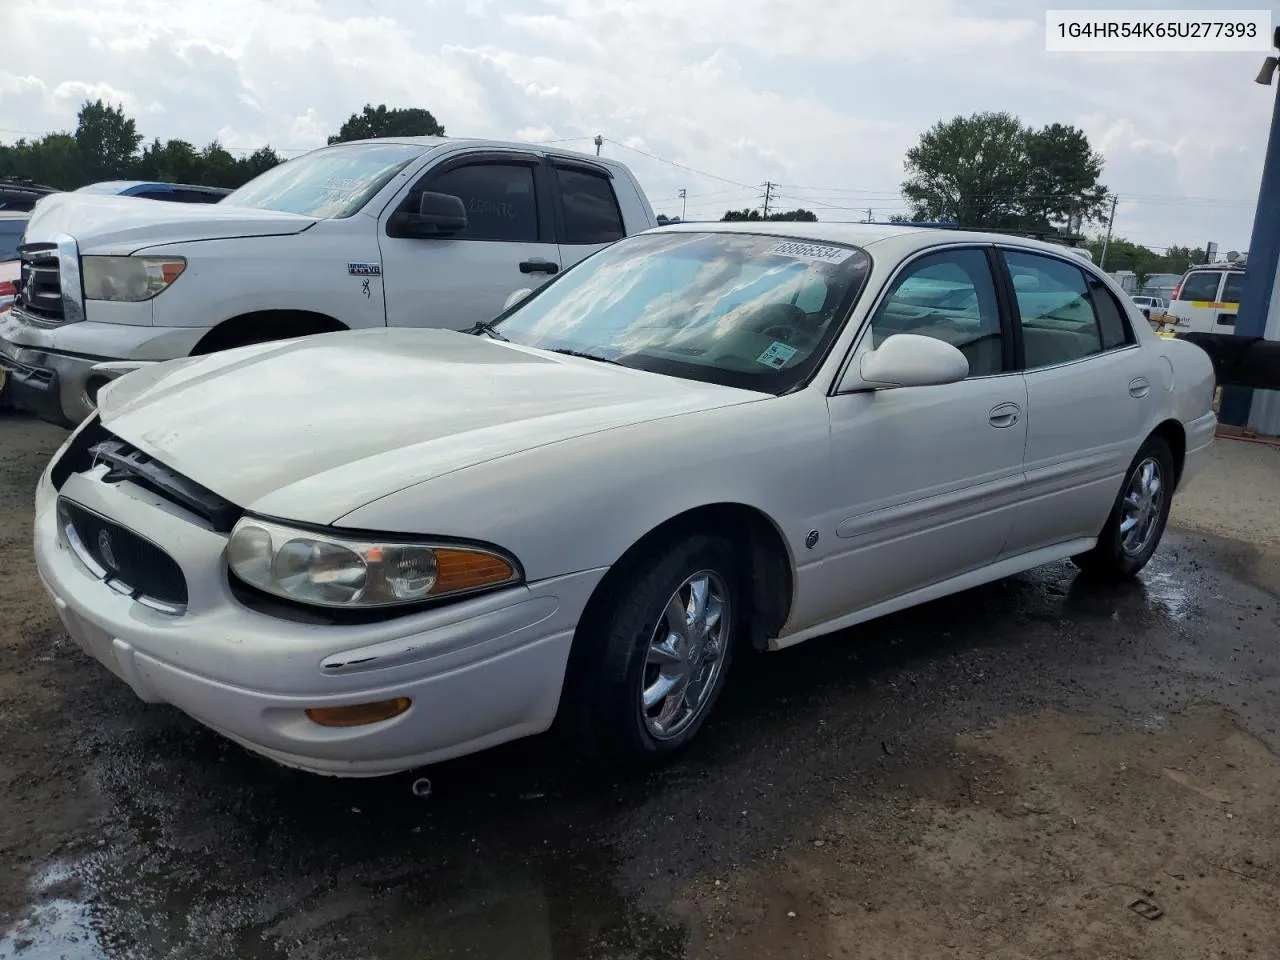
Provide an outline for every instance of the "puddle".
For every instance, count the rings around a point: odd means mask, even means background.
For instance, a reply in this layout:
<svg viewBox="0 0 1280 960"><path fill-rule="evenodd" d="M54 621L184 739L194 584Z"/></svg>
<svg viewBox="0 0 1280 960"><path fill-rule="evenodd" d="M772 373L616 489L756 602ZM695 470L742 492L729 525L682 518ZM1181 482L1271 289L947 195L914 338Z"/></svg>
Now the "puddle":
<svg viewBox="0 0 1280 960"><path fill-rule="evenodd" d="M0 960L101 960L138 957L321 960L417 960L422 957L517 956L531 960L675 958L684 956L684 928L644 910L618 889L619 858L598 828L624 805L617 794L560 795L552 788L531 791L521 771L504 766L502 755L480 758L434 776L441 787L428 804L413 796L406 781L356 782L322 781L267 766L184 722L158 715L169 750L147 750L148 731L131 731L139 750L114 753L96 763L92 778L114 812L97 848L81 859L50 864L30 885L30 908L0 939Z"/></svg>
<svg viewBox="0 0 1280 960"><path fill-rule="evenodd" d="M1185 573L1174 566L1164 563L1157 563L1153 561L1141 575L1141 579L1147 598L1171 619L1178 621L1187 619L1195 609L1194 591L1185 581Z"/></svg>
<svg viewBox="0 0 1280 960"><path fill-rule="evenodd" d="M76 865L60 863L48 866L32 883L33 898L38 901L27 916L0 938L0 960L106 960L110 955L100 942L92 923L92 911L88 904L72 897L54 893L77 885L79 871Z"/></svg>

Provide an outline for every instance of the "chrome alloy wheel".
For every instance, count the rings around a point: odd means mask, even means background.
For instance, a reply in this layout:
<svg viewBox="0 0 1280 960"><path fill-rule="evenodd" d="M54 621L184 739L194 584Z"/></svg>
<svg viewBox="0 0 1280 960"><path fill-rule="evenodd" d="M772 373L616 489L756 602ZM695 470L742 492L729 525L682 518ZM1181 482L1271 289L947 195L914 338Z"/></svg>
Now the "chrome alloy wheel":
<svg viewBox="0 0 1280 960"><path fill-rule="evenodd" d="M729 596L724 580L712 570L702 570L687 578L669 599L649 641L641 684L640 703L641 713L649 734L658 740L668 740L677 736L697 718L708 702L724 666L732 623Z"/></svg>
<svg viewBox="0 0 1280 960"><path fill-rule="evenodd" d="M1147 458L1140 463L1132 475L1125 497L1121 504L1122 516L1119 528L1122 551L1129 556L1139 556L1146 548L1159 527L1165 493L1161 465L1155 458Z"/></svg>

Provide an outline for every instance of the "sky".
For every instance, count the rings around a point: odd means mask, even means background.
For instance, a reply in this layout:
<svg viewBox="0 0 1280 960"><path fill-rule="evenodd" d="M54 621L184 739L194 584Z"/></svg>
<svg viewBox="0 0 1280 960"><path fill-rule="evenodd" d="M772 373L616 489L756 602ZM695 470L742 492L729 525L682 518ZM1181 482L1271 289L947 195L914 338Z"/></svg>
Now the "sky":
<svg viewBox="0 0 1280 960"><path fill-rule="evenodd" d="M1058 122L1080 126L1106 160L1102 181L1119 197L1114 234L1158 248L1216 241L1221 251L1247 249L1275 90L1254 83L1263 53L1092 54L1046 53L1044 9L1267 8L1247 0L1093 2L1086 0L434 0L0 0L5 44L0 63L0 142L72 127L84 98L123 103L147 139L177 137L203 145L216 138L238 154L269 143L287 157L315 148L366 103L429 108L451 135L557 142L592 153L595 134L606 138L602 151L634 169L660 214L681 215L680 189L687 190L687 217L719 219L725 209L760 205L763 182L774 182L773 202L782 207L806 206L828 221L907 212L899 192L905 153L934 122L979 111L1010 111L1032 126Z"/></svg>

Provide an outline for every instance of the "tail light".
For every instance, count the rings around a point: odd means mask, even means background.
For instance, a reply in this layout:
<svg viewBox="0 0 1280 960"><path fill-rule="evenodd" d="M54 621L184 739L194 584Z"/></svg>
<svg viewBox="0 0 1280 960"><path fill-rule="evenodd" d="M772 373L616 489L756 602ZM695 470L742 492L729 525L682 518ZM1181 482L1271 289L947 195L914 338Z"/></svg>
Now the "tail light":
<svg viewBox="0 0 1280 960"><path fill-rule="evenodd" d="M14 303L17 293L17 287L15 283L11 281L0 281L0 313L2 313L10 308Z"/></svg>
<svg viewBox="0 0 1280 960"><path fill-rule="evenodd" d="M1183 280L1180 280L1175 287L1171 299L1171 301L1179 300L1183 284Z"/></svg>

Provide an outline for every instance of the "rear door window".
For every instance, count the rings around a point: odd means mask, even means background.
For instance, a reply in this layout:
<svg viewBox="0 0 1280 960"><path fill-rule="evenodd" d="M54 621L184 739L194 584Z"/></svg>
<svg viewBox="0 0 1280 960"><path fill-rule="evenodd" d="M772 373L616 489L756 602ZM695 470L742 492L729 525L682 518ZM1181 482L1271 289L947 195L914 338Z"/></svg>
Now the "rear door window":
<svg viewBox="0 0 1280 960"><path fill-rule="evenodd" d="M1218 271L1200 271L1191 273L1187 276L1177 297L1178 301L1204 301L1213 302L1217 300L1217 294L1222 274Z"/></svg>
<svg viewBox="0 0 1280 960"><path fill-rule="evenodd" d="M556 173L562 200L565 228L565 243L570 244L594 244L609 243L626 236L619 207L611 182L607 176L577 169L556 166Z"/></svg>

